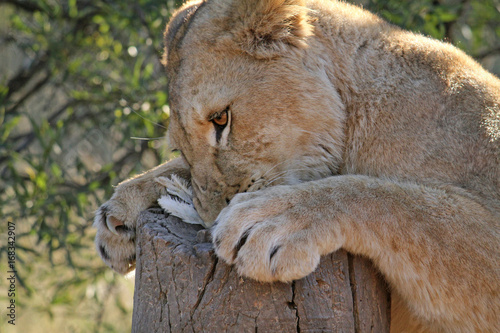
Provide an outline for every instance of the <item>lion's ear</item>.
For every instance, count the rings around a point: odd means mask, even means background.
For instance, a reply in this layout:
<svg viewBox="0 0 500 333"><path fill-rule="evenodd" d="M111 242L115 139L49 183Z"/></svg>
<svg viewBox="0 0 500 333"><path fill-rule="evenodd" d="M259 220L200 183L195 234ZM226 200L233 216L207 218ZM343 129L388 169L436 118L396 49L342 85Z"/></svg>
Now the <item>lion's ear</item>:
<svg viewBox="0 0 500 333"><path fill-rule="evenodd" d="M309 22L308 15L308 10L304 5L304 0L235 0L232 7L229 30L231 31L233 41L237 43L242 50L258 58L270 58L279 56L285 52L291 46L301 48L307 47L306 37L312 34L312 27Z"/></svg>

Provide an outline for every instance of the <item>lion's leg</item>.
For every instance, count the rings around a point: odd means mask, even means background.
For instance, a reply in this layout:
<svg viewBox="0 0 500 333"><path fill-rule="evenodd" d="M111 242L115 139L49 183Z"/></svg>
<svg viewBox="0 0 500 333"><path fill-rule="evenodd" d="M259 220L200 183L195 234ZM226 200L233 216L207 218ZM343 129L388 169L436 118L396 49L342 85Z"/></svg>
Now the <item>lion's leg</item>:
<svg viewBox="0 0 500 333"><path fill-rule="evenodd" d="M264 281L297 279L306 275L316 268L320 256L342 247L351 252L363 255L373 260L393 288L397 292L414 315L432 328L451 332L492 331L500 331L500 256L499 215L478 202L471 196L453 187L433 188L410 183L401 183L361 176L339 176L295 185L272 187L259 192L237 195L218 217L213 236L217 254L226 261L235 265L240 273Z"/></svg>
<svg viewBox="0 0 500 333"><path fill-rule="evenodd" d="M390 333L437 333L438 331L433 330L428 327L424 326L422 322L417 319L408 306L397 293L398 292L393 291L391 295L391 312Z"/></svg>
<svg viewBox="0 0 500 333"><path fill-rule="evenodd" d="M500 246L499 229L500 217L470 196L462 190L451 188L435 189L413 184L401 184L362 177L347 177L340 188L339 206L349 213L340 215L344 228L345 242L343 247L349 251L365 255L373 260L413 313L431 326L435 323L443 323L448 330L469 332L494 328L500 330Z"/></svg>
<svg viewBox="0 0 500 333"><path fill-rule="evenodd" d="M97 210L93 225L97 230L95 241L98 252L106 264L118 272L123 274L133 269L135 261L135 233L136 221L140 212L155 204L157 199L166 192L166 188L154 180L159 177L167 177L174 174L186 179L190 178L189 168L183 159L177 158L119 184L110 200L105 203Z"/></svg>

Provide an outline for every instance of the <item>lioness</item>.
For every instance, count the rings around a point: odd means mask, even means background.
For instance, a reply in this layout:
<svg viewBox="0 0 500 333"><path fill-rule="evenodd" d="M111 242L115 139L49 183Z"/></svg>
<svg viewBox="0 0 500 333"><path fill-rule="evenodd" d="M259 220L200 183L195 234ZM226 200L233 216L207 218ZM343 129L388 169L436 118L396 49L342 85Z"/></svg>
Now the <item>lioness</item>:
<svg viewBox="0 0 500 333"><path fill-rule="evenodd" d="M393 298L393 331L500 332L500 81L462 52L451 45L402 30L360 8L342 2L315 0L198 0L187 3L174 15L165 33L165 58L171 109L169 141L183 156L120 184L112 198L99 209L95 218L97 248L106 264L123 274L135 267L135 224L139 213L154 203L166 190L155 178L176 174L191 181L196 210L207 224L215 220L212 232L217 256L236 266L240 274L262 281L288 281L306 276L317 267L321 255L342 249L371 258L391 286Z"/></svg>

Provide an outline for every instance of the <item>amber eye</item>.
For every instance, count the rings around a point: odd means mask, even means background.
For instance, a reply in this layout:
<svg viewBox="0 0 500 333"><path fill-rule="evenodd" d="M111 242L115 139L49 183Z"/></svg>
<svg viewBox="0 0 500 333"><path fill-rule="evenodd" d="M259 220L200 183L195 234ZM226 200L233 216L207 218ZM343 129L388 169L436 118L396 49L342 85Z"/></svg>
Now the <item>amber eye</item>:
<svg viewBox="0 0 500 333"><path fill-rule="evenodd" d="M219 126L223 126L227 125L228 121L228 108L220 113L215 115L214 116L211 120L213 123Z"/></svg>

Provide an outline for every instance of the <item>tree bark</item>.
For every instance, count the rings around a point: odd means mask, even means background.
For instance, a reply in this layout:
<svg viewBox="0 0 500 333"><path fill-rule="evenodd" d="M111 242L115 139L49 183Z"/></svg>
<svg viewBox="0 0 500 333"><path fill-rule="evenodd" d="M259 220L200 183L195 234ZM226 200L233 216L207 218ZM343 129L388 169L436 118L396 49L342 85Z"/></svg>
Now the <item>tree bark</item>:
<svg viewBox="0 0 500 333"><path fill-rule="evenodd" d="M239 276L233 268L218 260L208 239L206 231L154 210L148 210L141 215L137 235L137 261L132 332L388 332L390 319L390 300L387 286L369 261L361 257L351 255L342 250L323 257L317 270L305 278L289 283L261 283Z"/></svg>

